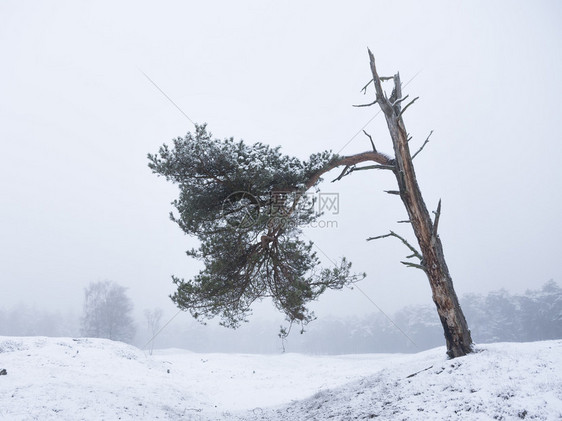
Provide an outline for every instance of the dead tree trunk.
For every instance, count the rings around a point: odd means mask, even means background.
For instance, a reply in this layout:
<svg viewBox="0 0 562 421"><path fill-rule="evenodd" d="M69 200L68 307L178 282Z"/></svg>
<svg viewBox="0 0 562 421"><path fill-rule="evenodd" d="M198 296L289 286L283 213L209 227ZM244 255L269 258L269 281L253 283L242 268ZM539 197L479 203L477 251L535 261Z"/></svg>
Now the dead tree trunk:
<svg viewBox="0 0 562 421"><path fill-rule="evenodd" d="M376 101L384 113L392 140L395 154L394 171L400 191L394 193L399 194L405 206L412 226L420 248L420 253L415 252L414 256L420 259L419 264L404 262L404 264L421 269L426 273L432 290L433 299L443 327L447 348L447 353L450 358L462 356L472 351L472 341L469 329L454 289L452 279L449 273L444 256L442 244L437 231L441 208L440 202L435 213L435 219L432 221L417 182L408 142L408 136L402 117L405 110L413 103L415 99L402 108L403 101L399 73L394 76L394 90L390 98L386 97L381 85L381 80L377 72L373 54L369 51L370 63L376 94Z"/></svg>
<svg viewBox="0 0 562 421"><path fill-rule="evenodd" d="M323 174L339 166L344 166L344 170L334 182L355 171L372 169L391 170L397 179L399 191L387 191L387 193L399 195L407 211L409 218L406 222L412 225L420 250L409 244L407 240L392 231L388 234L366 239L373 240L392 236L401 240L413 253L407 258L418 258L419 264L408 261L401 262L407 266L423 270L427 276L432 290L432 296L444 330L448 357L453 358L465 355L472 352L472 341L470 331L456 295L445 259L441 241L438 234L438 226L441 209L440 201L435 214L435 219L432 221L418 185L413 164L413 160L426 144L428 139L414 155L410 153L408 136L402 117L407 108L416 101L417 97L401 108L407 97L402 97L400 78L398 74L391 78L382 78L378 75L373 54L369 51L371 69L376 93L376 101L362 106L379 105L384 113L393 144L395 158L393 159L377 151L371 138L372 151L365 152L349 156L339 157L313 175L305 185L305 191L315 185ZM380 80L394 79L394 89L389 99L385 94ZM368 161L375 162L375 165L357 167L356 165Z"/></svg>

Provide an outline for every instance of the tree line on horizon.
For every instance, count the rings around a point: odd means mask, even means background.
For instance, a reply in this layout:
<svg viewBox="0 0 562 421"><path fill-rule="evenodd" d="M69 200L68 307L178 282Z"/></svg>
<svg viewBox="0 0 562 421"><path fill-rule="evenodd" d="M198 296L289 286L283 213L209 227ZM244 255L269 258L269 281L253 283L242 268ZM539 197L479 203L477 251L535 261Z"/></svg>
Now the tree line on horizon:
<svg viewBox="0 0 562 421"><path fill-rule="evenodd" d="M154 347L159 348L176 347L198 352L241 352L274 353L281 351L326 354L393 352L417 352L442 345L442 329L436 313L430 305L406 306L389 317L405 332L401 332L381 313L352 317L323 317L309 324L307 331L302 335L296 330L282 343L278 336L278 331L271 321L255 320L238 330L229 330L219 326L205 326L195 322L177 321L169 326L150 344L149 351ZM476 343L504 342L521 342L556 339L562 339L562 288L552 279L537 290L528 290L522 294L514 294L503 289L485 294L466 294L460 300L471 325L473 337ZM87 317L70 312L52 312L21 304L10 309L0 306L0 336L45 336L64 337L88 336L109 337L104 332L92 330L86 332L84 324ZM126 319L128 330L125 336L110 339L121 339L136 346L143 346L156 332L154 320L146 317L152 313L145 311L145 320ZM115 288L114 293L124 301L118 302L118 308L128 314L133 307L127 300L125 290L114 284L105 284ZM135 326L138 334L133 335Z"/></svg>

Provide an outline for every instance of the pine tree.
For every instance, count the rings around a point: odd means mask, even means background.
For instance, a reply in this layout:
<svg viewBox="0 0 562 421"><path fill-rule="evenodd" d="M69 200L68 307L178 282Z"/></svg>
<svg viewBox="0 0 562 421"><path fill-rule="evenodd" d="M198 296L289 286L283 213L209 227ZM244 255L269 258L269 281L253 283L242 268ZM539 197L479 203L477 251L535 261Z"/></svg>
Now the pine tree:
<svg viewBox="0 0 562 421"><path fill-rule="evenodd" d="M333 269L321 269L311 244L299 239L300 227L315 220L317 216L307 204L307 191L316 187L324 174L338 167L344 168L337 180L359 170L388 170L394 174L399 189L386 192L399 196L407 211L409 223L417 239L419 251L403 237L394 232L367 240L394 237L399 239L409 248L408 261L401 262L407 266L422 270L427 276L446 341L448 355L452 358L472 353L472 339L448 270L438 229L441 207L439 203L433 220L423 199L412 162L428 141L415 153L411 154L409 144L410 138L404 124L403 114L417 99L405 104L399 73L390 78L381 78L376 69L374 57L369 50L370 66L373 79L365 86L364 91L372 83L375 89L375 101L364 106L378 105L385 116L395 155L391 157L378 151L371 139L372 150L348 156L338 156L329 152L316 153L304 161L281 154L279 150L260 143L249 145L229 139L222 141L213 138L204 125L196 127L195 133L175 140L173 148L164 145L156 155L149 155L150 169L180 186L180 197L174 203L178 215L170 215L185 233L197 236L202 245L188 254L203 261L205 267L194 279L186 280L174 277L177 290L171 298L179 307L189 311L195 318L221 316L224 325L235 327L245 319L253 302L264 297L271 297L277 308L284 312L289 321L305 324L315 317L305 306L327 289L337 289L363 278L350 272L351 264L344 259ZM387 96L382 86L383 80L392 80L394 85L391 96Z"/></svg>
<svg viewBox="0 0 562 421"><path fill-rule="evenodd" d="M254 301L270 296L276 307L286 315L288 321L306 324L315 317L307 308L306 304L315 299L327 289L338 289L363 277L350 273L351 264L343 258L337 268L319 269L320 260L312 249L312 243L299 239L301 227L314 221L317 217L305 192L320 181L319 176L313 183L309 182L320 170L338 158L329 152L312 155L306 162L280 153L280 147L275 148L259 143L248 145L241 141L214 139L204 125L197 125L195 132L174 140L173 149L164 144L156 155L149 155L150 167L154 172L179 185L180 191L179 198L173 202L178 213L169 215L186 234L196 235L201 242L200 248L188 251L188 255L203 261L206 267L193 279L188 280L172 277L177 289L172 298L178 307L188 311L198 320L220 316L224 326L238 327L246 318Z"/></svg>

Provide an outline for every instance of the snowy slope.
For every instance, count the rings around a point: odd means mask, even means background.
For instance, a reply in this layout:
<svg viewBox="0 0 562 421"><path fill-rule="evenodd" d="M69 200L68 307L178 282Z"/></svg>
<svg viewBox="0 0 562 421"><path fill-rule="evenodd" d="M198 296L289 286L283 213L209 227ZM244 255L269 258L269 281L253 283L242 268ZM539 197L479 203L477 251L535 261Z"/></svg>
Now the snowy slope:
<svg viewBox="0 0 562 421"><path fill-rule="evenodd" d="M32 337L28 338L0 337L0 369L5 368L9 374L0 377L0 420L115 420L119 419L174 420L348 420L356 419L409 420L457 419L462 420L511 419L532 419L553 420L562 418L562 341L552 341L516 344L508 343L479 346L476 354L450 361L446 360L444 347L412 355L368 354L341 356L201 354L178 350L165 350L151 357L131 346L106 340Z"/></svg>
<svg viewBox="0 0 562 421"><path fill-rule="evenodd" d="M442 356L446 349L440 348L424 352L402 361L390 360L388 366L376 374L338 388L318 393L311 398L289 404L274 410L260 411L255 416L241 418L249 420L354 420L358 419L399 420L514 420L524 419L562 420L562 341L531 343L503 343L480 346L476 354L453 360L446 360Z"/></svg>

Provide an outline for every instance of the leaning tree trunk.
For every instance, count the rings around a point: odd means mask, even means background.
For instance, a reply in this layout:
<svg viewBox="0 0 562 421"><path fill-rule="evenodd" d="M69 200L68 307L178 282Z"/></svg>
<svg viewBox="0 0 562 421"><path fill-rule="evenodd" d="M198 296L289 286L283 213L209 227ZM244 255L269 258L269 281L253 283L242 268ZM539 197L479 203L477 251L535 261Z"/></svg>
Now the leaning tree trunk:
<svg viewBox="0 0 562 421"><path fill-rule="evenodd" d="M437 232L440 213L440 202L435 215L436 220L432 221L417 182L411 155L408 144L409 139L401 115L412 102L402 109L401 105L402 99L400 78L398 74L394 76L394 91L389 99L384 94L376 68L373 54L369 50L371 69L376 92L376 101L384 112L392 140L395 154L395 166L393 170L397 180L399 188L398 192L405 206L420 248L420 265L409 264L423 270L427 275L432 291L432 296L444 330L448 356L452 358L462 356L472 351L472 341L470 331L456 295L443 253L442 244Z"/></svg>

